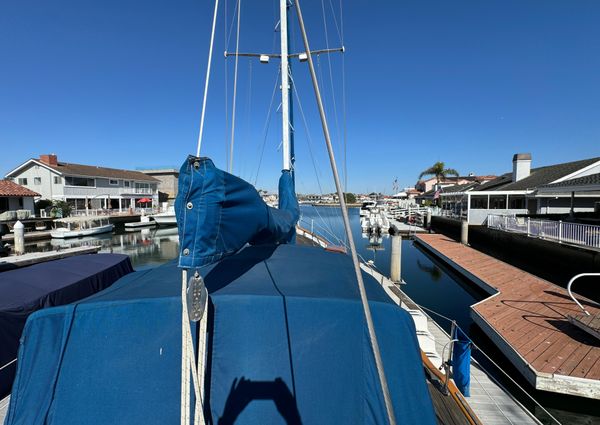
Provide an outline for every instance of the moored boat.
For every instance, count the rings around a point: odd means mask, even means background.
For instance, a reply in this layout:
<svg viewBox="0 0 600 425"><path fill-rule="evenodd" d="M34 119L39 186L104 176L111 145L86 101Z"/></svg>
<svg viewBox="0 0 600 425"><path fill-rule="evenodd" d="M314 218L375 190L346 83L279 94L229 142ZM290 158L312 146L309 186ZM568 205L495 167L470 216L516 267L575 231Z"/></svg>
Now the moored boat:
<svg viewBox="0 0 600 425"><path fill-rule="evenodd" d="M71 217L55 220L54 224L54 228L50 233L52 238L58 238L62 239L67 238L74 238L88 236L110 232L114 229L114 225L110 223L108 216L82 216L80 217Z"/></svg>

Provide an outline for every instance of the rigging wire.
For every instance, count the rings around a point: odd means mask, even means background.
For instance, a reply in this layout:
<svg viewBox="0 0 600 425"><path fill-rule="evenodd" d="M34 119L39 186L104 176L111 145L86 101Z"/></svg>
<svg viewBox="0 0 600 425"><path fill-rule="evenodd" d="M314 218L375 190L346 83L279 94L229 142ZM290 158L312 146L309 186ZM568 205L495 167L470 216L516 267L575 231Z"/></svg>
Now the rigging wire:
<svg viewBox="0 0 600 425"><path fill-rule="evenodd" d="M362 273L354 242L345 201L342 188L340 181L327 122L316 75L311 52L301 11L300 0L296 0L296 9L305 49L307 56L310 73L315 95L317 102L324 136L326 144L332 172L339 199L344 225L347 236L358 287L371 345L373 352L380 385L384 399L387 416L391 425L395 425L396 421L392 402L385 372L373 321L363 280Z"/></svg>
<svg viewBox="0 0 600 425"><path fill-rule="evenodd" d="M472 341L470 342L476 350L480 353L498 369L507 378L518 388L535 404L547 415L558 424L561 425L561 422L559 421L551 414L532 396L519 384L509 375L504 371L504 369L493 360L478 346ZM421 305L417 304L418 307L441 318L446 320L450 322L454 322L456 327L460 328L456 321L442 314ZM463 333L467 334L463 329ZM495 379L490 376L490 378Z"/></svg>
<svg viewBox="0 0 600 425"><path fill-rule="evenodd" d="M278 85L280 72L280 67L275 79L275 82L270 102L268 109L268 113L263 128L263 138L262 145L260 151L259 159L255 177L254 182L254 186L256 186L262 162L265 147L268 135L268 131L270 126L272 111L273 104Z"/></svg>
<svg viewBox="0 0 600 425"><path fill-rule="evenodd" d="M197 148L196 155L198 158L200 156L200 152L203 134L206 106L211 66L212 56L214 44L214 40L218 8L218 4L219 0L215 0L213 19L212 26L208 60L205 83L203 100L201 114L200 126L197 144Z"/></svg>
<svg viewBox="0 0 600 425"><path fill-rule="evenodd" d="M233 151L234 147L235 127L236 108L237 86L238 69L239 55L239 46L241 7L241 0L237 0L237 22L236 45L236 52L234 70L234 83L232 109L231 137L230 143L229 158L229 164L228 169L229 173L233 173Z"/></svg>
<svg viewBox="0 0 600 425"><path fill-rule="evenodd" d="M333 80L333 76L331 59L331 55L327 54L328 67L332 100L333 109L334 115L334 120L336 128L337 142L341 144L340 137L340 130L338 117L336 97L335 92L335 88ZM325 38L326 48L328 51L330 47L329 43L328 30L325 8L324 0L321 0L321 5ZM344 180L346 180L346 172L344 168ZM344 186L344 193L346 190L346 186Z"/></svg>

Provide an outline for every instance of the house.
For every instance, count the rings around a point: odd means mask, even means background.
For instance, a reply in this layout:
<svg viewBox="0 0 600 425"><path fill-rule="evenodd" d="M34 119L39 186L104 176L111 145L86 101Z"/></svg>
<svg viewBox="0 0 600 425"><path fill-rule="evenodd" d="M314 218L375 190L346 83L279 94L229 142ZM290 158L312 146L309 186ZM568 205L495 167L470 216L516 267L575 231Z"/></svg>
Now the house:
<svg viewBox="0 0 600 425"><path fill-rule="evenodd" d="M152 199L153 205L157 205L158 197L157 188L159 181L155 178L138 171L123 170L96 166L60 162L55 154L50 155L42 155L37 159L29 159L8 173L5 177L25 187L38 193L42 198L52 200L63 200L70 204L74 211L90 209L116 209L120 210L136 207L141 199Z"/></svg>
<svg viewBox="0 0 600 425"><path fill-rule="evenodd" d="M28 210L32 216L34 214L34 198L40 196L40 194L20 185L17 184L9 180L0 180L0 214L1 214L7 211Z"/></svg>
<svg viewBox="0 0 600 425"><path fill-rule="evenodd" d="M515 154L513 158L513 170L483 184L467 185L459 185L443 188L440 194L442 208L454 214L464 216L470 224L480 225L486 221L488 214L542 214L567 213L571 210L582 211L593 211L600 198L592 191L579 191L578 182L585 182L593 179L589 176L600 173L600 157L535 168L531 168L532 154ZM564 189L574 180L573 190ZM578 180L585 177L588 179Z"/></svg>
<svg viewBox="0 0 600 425"><path fill-rule="evenodd" d="M145 174L151 176L155 178L159 181L158 186L158 190L161 194L165 194L168 200L173 200L177 197L178 184L179 170L172 168L166 168L164 169L151 169L139 170Z"/></svg>
<svg viewBox="0 0 600 425"><path fill-rule="evenodd" d="M420 192L425 193L429 192L440 187L444 187L456 185L460 185L472 182L476 182L483 183L494 179L498 176L493 175L477 176L471 173L467 176L451 177L441 178L438 184L436 176L417 181L415 185L415 189Z"/></svg>

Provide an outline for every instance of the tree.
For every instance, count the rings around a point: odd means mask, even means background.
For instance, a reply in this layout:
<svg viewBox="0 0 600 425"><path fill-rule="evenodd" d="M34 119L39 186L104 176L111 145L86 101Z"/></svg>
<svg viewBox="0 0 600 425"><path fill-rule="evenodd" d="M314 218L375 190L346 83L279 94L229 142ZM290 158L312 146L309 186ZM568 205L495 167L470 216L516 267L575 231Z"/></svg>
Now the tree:
<svg viewBox="0 0 600 425"><path fill-rule="evenodd" d="M51 217L56 218L62 218L67 217L70 215L71 211L71 207L67 202L60 200L56 200L53 202L53 206L51 212Z"/></svg>
<svg viewBox="0 0 600 425"><path fill-rule="evenodd" d="M436 183L439 184L442 179L446 179L450 175L458 177L459 173L455 169L449 168L445 168L445 162L438 161L431 167L427 169L420 173L419 178L420 179L425 176L431 175L436 177Z"/></svg>
<svg viewBox="0 0 600 425"><path fill-rule="evenodd" d="M351 204L356 203L356 198L355 194L351 193L344 193L345 202Z"/></svg>

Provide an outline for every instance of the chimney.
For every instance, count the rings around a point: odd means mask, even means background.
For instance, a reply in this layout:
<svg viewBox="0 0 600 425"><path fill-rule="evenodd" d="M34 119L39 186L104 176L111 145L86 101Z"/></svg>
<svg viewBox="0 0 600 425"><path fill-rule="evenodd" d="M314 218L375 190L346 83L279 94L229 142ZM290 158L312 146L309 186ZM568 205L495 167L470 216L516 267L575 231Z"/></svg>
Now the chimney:
<svg viewBox="0 0 600 425"><path fill-rule="evenodd" d="M515 182L524 179L530 175L531 165L531 153L518 153L513 156L513 164L512 181Z"/></svg>
<svg viewBox="0 0 600 425"><path fill-rule="evenodd" d="M58 165L57 156L54 154L48 154L44 155L40 155L39 159L40 161L41 162L51 166L56 166Z"/></svg>

